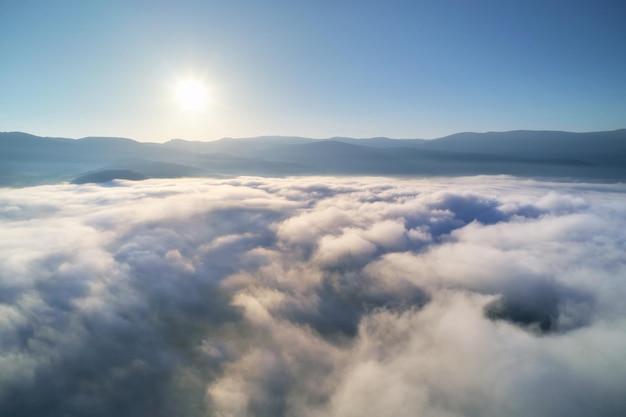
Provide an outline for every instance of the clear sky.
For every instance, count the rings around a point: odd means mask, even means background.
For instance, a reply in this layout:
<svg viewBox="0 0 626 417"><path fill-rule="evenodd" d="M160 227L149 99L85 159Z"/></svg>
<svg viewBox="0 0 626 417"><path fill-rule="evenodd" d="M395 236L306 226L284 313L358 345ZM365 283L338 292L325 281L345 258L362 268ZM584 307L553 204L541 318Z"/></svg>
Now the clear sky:
<svg viewBox="0 0 626 417"><path fill-rule="evenodd" d="M579 131L611 130L626 127L626 0L493 0L367 1L315 0L211 1L107 0L100 1L0 0L0 131L24 131L46 137L121 136L158 143L173 138L197 140L267 135L433 138L461 131L540 129ZM195 79L208 93L208 104L191 112L175 100L175 87L181 79Z"/></svg>

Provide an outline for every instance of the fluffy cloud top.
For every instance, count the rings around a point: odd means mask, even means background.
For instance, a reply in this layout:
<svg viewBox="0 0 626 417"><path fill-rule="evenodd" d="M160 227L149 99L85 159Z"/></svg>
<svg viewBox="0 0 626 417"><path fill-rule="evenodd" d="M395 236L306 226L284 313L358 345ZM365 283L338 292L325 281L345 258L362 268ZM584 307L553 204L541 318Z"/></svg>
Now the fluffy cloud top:
<svg viewBox="0 0 626 417"><path fill-rule="evenodd" d="M0 416L361 416L366 415L421 416L626 416L626 280L626 189L623 185L553 183L498 177L414 180L312 177L279 179L241 178L230 180L156 180L95 185L62 185L0 190Z"/></svg>

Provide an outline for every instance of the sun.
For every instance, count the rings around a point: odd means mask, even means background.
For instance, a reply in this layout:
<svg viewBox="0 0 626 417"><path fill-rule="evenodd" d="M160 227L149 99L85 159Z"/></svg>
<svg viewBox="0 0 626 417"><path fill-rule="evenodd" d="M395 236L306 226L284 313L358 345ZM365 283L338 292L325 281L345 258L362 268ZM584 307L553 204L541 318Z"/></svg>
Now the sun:
<svg viewBox="0 0 626 417"><path fill-rule="evenodd" d="M183 109L187 111L199 111L204 109L208 103L208 89L201 80L189 78L179 80L174 89L175 99L178 105Z"/></svg>

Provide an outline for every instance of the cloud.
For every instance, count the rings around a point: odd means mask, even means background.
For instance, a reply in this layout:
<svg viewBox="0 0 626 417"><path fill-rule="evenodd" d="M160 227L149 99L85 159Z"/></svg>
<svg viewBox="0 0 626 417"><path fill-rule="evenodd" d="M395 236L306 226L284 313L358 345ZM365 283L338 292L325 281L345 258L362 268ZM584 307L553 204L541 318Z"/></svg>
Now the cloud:
<svg viewBox="0 0 626 417"><path fill-rule="evenodd" d="M624 185L541 182L504 177L474 177L419 180L307 177L276 179L260 178L122 181L107 186L62 184L0 191L0 414L28 416L100 415L281 416L423 415L427 416L574 415L625 415L626 404L620 388L626 385L626 315L625 252L626 202Z"/></svg>

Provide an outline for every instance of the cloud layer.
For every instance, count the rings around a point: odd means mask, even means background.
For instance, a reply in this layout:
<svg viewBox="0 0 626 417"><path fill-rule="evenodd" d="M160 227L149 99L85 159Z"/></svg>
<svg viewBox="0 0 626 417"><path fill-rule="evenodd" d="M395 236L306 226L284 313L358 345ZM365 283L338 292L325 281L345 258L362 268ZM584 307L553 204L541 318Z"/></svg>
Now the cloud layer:
<svg viewBox="0 0 626 417"><path fill-rule="evenodd" d="M158 180L91 185L62 185L0 190L0 415L41 416L360 416L364 415L425 416L581 416L626 414L626 303L626 197L624 185L553 183L498 177L415 180L311 177L282 179L244 178L229 180Z"/></svg>

